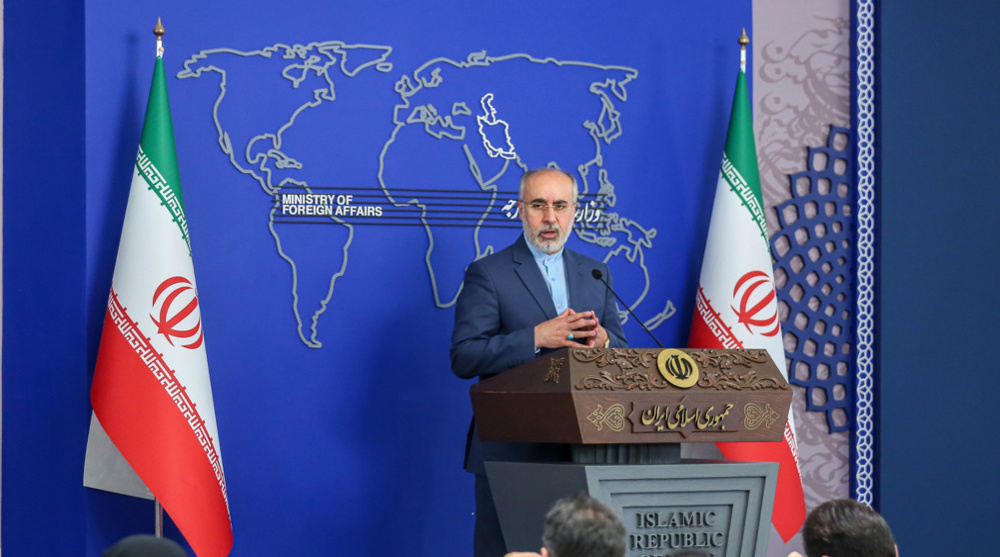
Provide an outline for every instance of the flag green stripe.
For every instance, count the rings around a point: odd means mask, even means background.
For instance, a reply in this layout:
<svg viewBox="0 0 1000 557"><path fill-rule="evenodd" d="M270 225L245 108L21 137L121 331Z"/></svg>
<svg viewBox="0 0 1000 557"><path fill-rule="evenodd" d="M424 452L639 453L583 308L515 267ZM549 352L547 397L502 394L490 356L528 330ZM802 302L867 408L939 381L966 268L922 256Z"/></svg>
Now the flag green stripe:
<svg viewBox="0 0 1000 557"><path fill-rule="evenodd" d="M175 222L190 252L190 242L176 154L176 149L162 58L157 57L155 66L136 164L139 173L147 183L152 191L159 197L164 208L170 212L171 219Z"/></svg>
<svg viewBox="0 0 1000 557"><path fill-rule="evenodd" d="M764 208L760 202L759 196L754 193L747 182L725 154L724 153L722 165L722 175L729 186L731 192L739 198L741 203L747 210L750 214L766 244L768 238L766 228L766 221L764 212Z"/></svg>
<svg viewBox="0 0 1000 557"><path fill-rule="evenodd" d="M731 164L736 174L740 179L730 179L731 175L727 175L730 186L741 198L742 202L750 211L766 240L766 226L753 131L752 119L745 72L739 71L724 153L724 171L726 158Z"/></svg>

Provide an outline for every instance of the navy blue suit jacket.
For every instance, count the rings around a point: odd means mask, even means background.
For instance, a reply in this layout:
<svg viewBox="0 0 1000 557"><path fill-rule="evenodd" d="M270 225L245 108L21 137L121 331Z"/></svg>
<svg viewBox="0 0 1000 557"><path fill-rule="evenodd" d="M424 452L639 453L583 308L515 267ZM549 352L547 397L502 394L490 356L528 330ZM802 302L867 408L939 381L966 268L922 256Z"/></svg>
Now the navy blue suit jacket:
<svg viewBox="0 0 1000 557"><path fill-rule="evenodd" d="M545 349L536 355L534 343L534 326L558 315L540 270L522 234L514 244L492 255L471 263L467 269L462 289L457 301L451 351L452 370L460 378L488 378L552 351ZM566 272L569 305L575 312L594 311L601 325L607 330L611 347L628 347L619 319L614 296L603 283L592 276L593 269L599 269L610 285L612 279L605 263L564 248L564 267ZM472 473L485 474L483 461L536 461L565 459L566 447L539 444L482 442L472 426L466 448L465 468Z"/></svg>

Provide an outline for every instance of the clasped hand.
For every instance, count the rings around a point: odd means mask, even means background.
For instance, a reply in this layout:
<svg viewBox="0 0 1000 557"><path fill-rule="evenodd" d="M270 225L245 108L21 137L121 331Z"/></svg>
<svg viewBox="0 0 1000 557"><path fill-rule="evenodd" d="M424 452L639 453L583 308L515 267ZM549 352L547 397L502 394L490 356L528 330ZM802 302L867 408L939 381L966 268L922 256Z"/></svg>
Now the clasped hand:
<svg viewBox="0 0 1000 557"><path fill-rule="evenodd" d="M581 347L581 341L585 341L585 346L589 348L603 346L608 337L607 331L602 327L593 311L576 312L571 309L567 309L555 318L541 323L535 327L534 332L535 348L542 348Z"/></svg>

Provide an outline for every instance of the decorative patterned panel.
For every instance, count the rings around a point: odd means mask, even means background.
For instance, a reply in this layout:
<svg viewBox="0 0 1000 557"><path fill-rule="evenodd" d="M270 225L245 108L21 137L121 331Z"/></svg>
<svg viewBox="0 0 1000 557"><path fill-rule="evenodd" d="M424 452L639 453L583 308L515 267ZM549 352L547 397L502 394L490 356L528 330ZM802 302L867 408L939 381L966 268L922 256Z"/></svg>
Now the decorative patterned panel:
<svg viewBox="0 0 1000 557"><path fill-rule="evenodd" d="M853 233L854 170L851 130L831 125L826 147L809 147L807 170L790 175L792 198L776 206L780 230L771 239L772 252L776 258L775 277L781 308L790 382L807 388L807 410L826 412L830 432L846 431L850 426L850 409L852 404L851 365L853 334L853 303L852 294L854 258Z"/></svg>

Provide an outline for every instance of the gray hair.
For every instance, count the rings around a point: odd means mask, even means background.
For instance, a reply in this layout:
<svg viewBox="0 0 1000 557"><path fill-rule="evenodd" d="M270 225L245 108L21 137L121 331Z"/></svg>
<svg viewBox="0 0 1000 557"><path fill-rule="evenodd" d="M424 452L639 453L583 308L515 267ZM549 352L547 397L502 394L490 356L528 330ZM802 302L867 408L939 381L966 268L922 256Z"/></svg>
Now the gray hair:
<svg viewBox="0 0 1000 557"><path fill-rule="evenodd" d="M522 174L519 184L518 199L524 200L524 192L527 180L536 174L543 172L556 172L562 174L570 179L572 186L572 192L573 196L572 203L576 204L578 196L578 185L575 176L567 172L557 168L539 168L537 169L530 170Z"/></svg>

